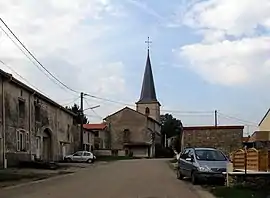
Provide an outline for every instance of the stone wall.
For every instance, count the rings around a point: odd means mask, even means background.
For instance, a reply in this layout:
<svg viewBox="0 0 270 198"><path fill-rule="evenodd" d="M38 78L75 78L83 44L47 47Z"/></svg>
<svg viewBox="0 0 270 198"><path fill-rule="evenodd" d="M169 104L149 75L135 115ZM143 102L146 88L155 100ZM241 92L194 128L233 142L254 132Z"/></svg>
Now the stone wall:
<svg viewBox="0 0 270 198"><path fill-rule="evenodd" d="M240 148L242 148L243 126L216 126L218 127L212 126L199 126L197 127L184 127L183 131L182 140L183 146L186 147L190 146L197 147L213 147L221 150L227 154Z"/></svg>
<svg viewBox="0 0 270 198"><path fill-rule="evenodd" d="M124 138L124 129L128 129L130 133L130 140L132 140L132 142L150 142L151 138L151 135L149 131L146 127L147 125L147 117L144 116L128 108L126 108L107 118L106 120L110 125L110 129L111 149L123 150Z"/></svg>
<svg viewBox="0 0 270 198"><path fill-rule="evenodd" d="M8 161L8 166L16 165L19 160L30 160L34 158L39 150L42 156L42 135L45 130L49 131L51 138L51 160L57 160L62 158L62 153L61 142L67 143L67 153L72 153L75 149L76 143L74 143L74 137L78 132L78 128L73 123L73 115L49 99L47 100L45 97L26 86L21 83L19 85L16 81L10 80L12 81L4 81L4 96L5 128L5 137L6 157ZM3 120L2 113L2 89L0 89L0 118L1 122L0 126L3 127L2 120ZM24 150L17 149L21 147L18 142L21 133L23 133ZM39 108L39 116L35 113ZM21 115L20 112L24 112Z"/></svg>

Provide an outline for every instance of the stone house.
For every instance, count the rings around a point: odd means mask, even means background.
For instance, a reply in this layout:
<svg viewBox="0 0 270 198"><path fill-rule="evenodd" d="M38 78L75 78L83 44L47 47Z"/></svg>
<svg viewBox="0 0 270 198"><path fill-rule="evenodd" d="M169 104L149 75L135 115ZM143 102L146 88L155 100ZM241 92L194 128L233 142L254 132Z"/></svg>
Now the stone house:
<svg viewBox="0 0 270 198"><path fill-rule="evenodd" d="M79 144L78 129L74 121L75 114L50 99L42 94L19 81L12 76L12 75L0 70L0 143L0 165L5 165L12 166L17 164L21 160L29 160L40 159L46 161L53 161L61 160L63 156L74 151Z"/></svg>
<svg viewBox="0 0 270 198"><path fill-rule="evenodd" d="M183 127L182 140L181 144L182 148L193 146L191 147L213 147L221 150L227 154L228 154L240 148L242 148L242 144L243 132L244 126L192 126L188 127Z"/></svg>
<svg viewBox="0 0 270 198"><path fill-rule="evenodd" d="M264 116L263 117L258 126L259 126L259 131L270 131L270 109L268 109L268 110ZM270 140L270 135L269 138Z"/></svg>
<svg viewBox="0 0 270 198"><path fill-rule="evenodd" d="M92 130L94 134L94 148L95 150L104 149L110 149L110 143L111 145L110 138L110 134L107 127L106 123L101 123L97 124L89 124L87 125L88 129Z"/></svg>
<svg viewBox="0 0 270 198"><path fill-rule="evenodd" d="M101 149L110 149L109 134L107 130L106 131L107 127L105 123L102 123L98 124L84 124L84 138L85 150L91 151Z"/></svg>

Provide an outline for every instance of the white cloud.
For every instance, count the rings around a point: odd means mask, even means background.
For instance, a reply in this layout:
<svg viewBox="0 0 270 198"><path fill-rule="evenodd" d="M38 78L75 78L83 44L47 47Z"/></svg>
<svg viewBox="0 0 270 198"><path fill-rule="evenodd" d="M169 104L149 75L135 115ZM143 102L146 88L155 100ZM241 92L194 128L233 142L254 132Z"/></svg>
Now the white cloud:
<svg viewBox="0 0 270 198"><path fill-rule="evenodd" d="M109 19L123 16L123 12L122 7L112 3L110 0L50 0L34 1L36 0L16 1L0 1L0 8L1 16L15 33L37 57L44 65L47 69L56 75L62 81L69 86L80 91L86 91L104 97L109 97L113 98L126 92L124 72L125 74L125 68L121 60L111 60L107 58L105 50L98 45L98 40L105 37L118 30L113 29ZM64 91L54 84L31 63L16 47L6 36L1 33L0 48L0 59L10 66L27 79L50 96L55 100L60 102L64 99L74 96L67 91ZM0 64L0 68L11 73L15 74L4 66ZM129 94L124 94L127 98Z"/></svg>
<svg viewBox="0 0 270 198"><path fill-rule="evenodd" d="M270 43L270 37L259 37L257 38L248 38L237 41L229 41L227 40L210 44L204 44L202 43L184 46L178 51L181 57L186 59L189 61L190 69L191 69L200 75L205 79L213 83L228 85L235 85L244 84L250 82L250 81L255 82L259 80L263 77L269 74L270 70L269 66L269 60L268 55L270 48L269 41Z"/></svg>
<svg viewBox="0 0 270 198"><path fill-rule="evenodd" d="M189 10L186 13L184 17L184 24L194 28L208 29L206 30L211 31L223 31L224 34L238 37L241 36L247 36L251 35L255 33L255 29L262 26L269 28L270 12L269 14L270 4L270 0L247 0L243 1L227 0L209 0L207 1L203 1L196 4Z"/></svg>
<svg viewBox="0 0 270 198"><path fill-rule="evenodd" d="M254 0L237 1L233 0L209 0L198 2L187 8L184 15L182 23L194 29L196 33L200 33L203 37L200 43L190 44L182 47L176 52L182 59L187 61L189 68L206 80L210 82L229 86L238 85L244 85L261 81L266 79L270 71L269 64L270 37L261 30L263 29L268 31L270 27L270 0L262 0L258 1Z"/></svg>

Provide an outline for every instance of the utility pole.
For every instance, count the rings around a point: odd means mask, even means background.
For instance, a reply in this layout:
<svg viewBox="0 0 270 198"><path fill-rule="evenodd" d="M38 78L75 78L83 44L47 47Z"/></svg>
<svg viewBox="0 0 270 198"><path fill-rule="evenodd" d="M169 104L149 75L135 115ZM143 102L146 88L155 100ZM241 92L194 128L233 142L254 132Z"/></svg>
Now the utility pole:
<svg viewBox="0 0 270 198"><path fill-rule="evenodd" d="M218 119L217 110L215 110L214 115L215 123L215 127L217 127L218 123Z"/></svg>
<svg viewBox="0 0 270 198"><path fill-rule="evenodd" d="M83 145L83 122L84 118L83 107L83 98L84 94L82 91L80 96L81 98L80 113L80 119L81 123L79 124L81 124L80 129L80 144L81 144L80 146L81 150L84 150Z"/></svg>
<svg viewBox="0 0 270 198"><path fill-rule="evenodd" d="M217 127L218 123L218 117L217 110L215 110L215 127Z"/></svg>

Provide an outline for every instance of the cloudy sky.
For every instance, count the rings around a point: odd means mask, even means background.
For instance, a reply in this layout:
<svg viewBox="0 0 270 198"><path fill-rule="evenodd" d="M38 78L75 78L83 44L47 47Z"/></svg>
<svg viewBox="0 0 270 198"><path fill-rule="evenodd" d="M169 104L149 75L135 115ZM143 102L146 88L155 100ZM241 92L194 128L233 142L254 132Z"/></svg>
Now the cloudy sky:
<svg viewBox="0 0 270 198"><path fill-rule="evenodd" d="M138 100L145 63L147 46L144 42L149 35L152 41L151 48L151 58L154 74L157 94L163 109L162 113L171 112L175 116L182 119L184 125L213 124L214 120L213 112L216 108L219 112L219 124L242 124L254 127L260 120L270 105L270 95L267 90L270 85L270 37L269 33L270 25L270 0L246 0L241 2L234 0L159 0L49 0L0 0L0 10L1 16L9 26L23 42L36 56L45 67L68 86L76 90L86 92L93 95L132 105ZM63 105L70 104L74 101L79 102L78 95L56 84L37 68L10 40L3 31L0 31L0 59L13 70L0 63L0 68L12 74L29 85L36 87L51 98ZM103 117L123 107L124 105L86 97L85 107L100 105L94 112L90 110L86 111L91 122L97 122Z"/></svg>

